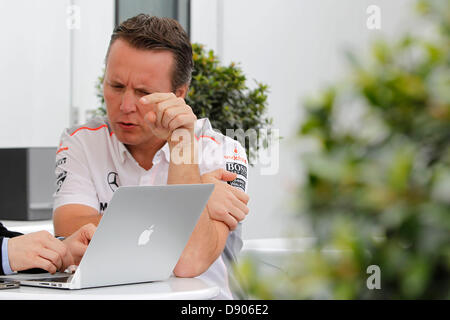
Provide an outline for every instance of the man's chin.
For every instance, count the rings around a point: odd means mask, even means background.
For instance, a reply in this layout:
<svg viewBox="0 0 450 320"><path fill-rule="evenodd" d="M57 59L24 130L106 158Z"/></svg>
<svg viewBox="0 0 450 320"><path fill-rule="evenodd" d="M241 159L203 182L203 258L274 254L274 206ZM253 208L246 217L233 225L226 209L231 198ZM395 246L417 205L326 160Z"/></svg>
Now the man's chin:
<svg viewBox="0 0 450 320"><path fill-rule="evenodd" d="M136 128L136 130L122 130L118 127L115 132L115 134L118 140L122 143L127 146L137 146L146 144L156 138L150 133L148 132L145 132Z"/></svg>
<svg viewBox="0 0 450 320"><path fill-rule="evenodd" d="M116 131L116 136L119 141L126 145L136 145L140 143L140 142L136 134L134 134L127 132L120 132L120 130L118 131Z"/></svg>

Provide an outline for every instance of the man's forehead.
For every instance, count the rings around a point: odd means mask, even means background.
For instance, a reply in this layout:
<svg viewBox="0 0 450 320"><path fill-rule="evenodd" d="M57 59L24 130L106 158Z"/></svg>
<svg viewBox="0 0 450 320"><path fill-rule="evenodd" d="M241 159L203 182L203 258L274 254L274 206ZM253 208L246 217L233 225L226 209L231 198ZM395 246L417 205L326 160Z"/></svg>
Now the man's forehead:
<svg viewBox="0 0 450 320"><path fill-rule="evenodd" d="M141 86L150 90L155 80L159 82L166 80L169 84L172 76L173 53L167 50L141 49L137 49L131 46L123 40L117 39L112 45L108 56L106 68L108 81L127 82L131 77L136 86Z"/></svg>
<svg viewBox="0 0 450 320"><path fill-rule="evenodd" d="M131 79L133 81L134 87L139 88L151 88L152 86L151 75L144 73L124 72L120 72L120 69L111 68L110 72L107 73L107 80L112 83L120 84L124 84L126 82Z"/></svg>
<svg viewBox="0 0 450 320"><path fill-rule="evenodd" d="M154 49L139 49L132 46L126 41L121 39L117 39L111 46L109 50L107 59L106 64L114 63L118 63L120 64L134 62L145 63L150 64L155 62L166 66L171 67L174 61L174 54L169 50L156 48Z"/></svg>

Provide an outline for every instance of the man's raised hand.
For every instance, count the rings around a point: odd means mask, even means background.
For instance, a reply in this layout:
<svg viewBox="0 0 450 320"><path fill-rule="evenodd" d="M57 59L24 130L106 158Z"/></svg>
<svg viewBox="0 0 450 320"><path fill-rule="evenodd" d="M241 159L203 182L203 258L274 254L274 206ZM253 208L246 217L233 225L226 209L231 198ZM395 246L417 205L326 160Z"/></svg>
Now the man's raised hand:
<svg viewBox="0 0 450 320"><path fill-rule="evenodd" d="M156 137L169 141L175 131L181 129L186 129L194 138L194 131L195 123L197 119L190 106L188 106L183 98L177 96L173 93L153 93L143 97L139 101L143 106L148 107L148 111L145 116L145 120Z"/></svg>

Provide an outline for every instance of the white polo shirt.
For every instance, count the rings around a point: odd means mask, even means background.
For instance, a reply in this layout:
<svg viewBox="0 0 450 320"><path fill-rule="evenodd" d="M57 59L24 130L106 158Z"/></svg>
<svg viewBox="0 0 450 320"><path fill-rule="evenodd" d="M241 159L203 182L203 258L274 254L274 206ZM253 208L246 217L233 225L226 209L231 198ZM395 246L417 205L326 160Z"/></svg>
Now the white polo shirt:
<svg viewBox="0 0 450 320"><path fill-rule="evenodd" d="M56 156L56 191L54 195L54 209L67 204L81 204L93 207L102 215L118 186L156 185L166 185L167 181L170 157L169 147L167 143L155 154L152 167L149 171L141 167L112 131L106 118L95 118L84 125L64 130ZM207 118L196 120L195 132L198 143L198 156L200 175L221 168L237 173L237 178L230 184L247 192L248 175L247 175L248 163L245 150L238 142L213 130ZM221 287L221 299L232 298L228 282L227 264L234 260L242 247L241 232L241 224L238 228L230 233L223 253L199 278L209 281Z"/></svg>

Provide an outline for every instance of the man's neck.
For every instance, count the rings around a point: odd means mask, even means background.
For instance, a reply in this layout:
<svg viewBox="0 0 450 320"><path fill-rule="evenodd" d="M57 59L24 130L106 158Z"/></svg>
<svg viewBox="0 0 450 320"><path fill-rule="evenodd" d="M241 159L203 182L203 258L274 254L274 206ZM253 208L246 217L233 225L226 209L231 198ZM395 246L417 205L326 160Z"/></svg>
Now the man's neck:
<svg viewBox="0 0 450 320"><path fill-rule="evenodd" d="M147 143L136 146L130 145L125 145L128 150L133 157L141 167L147 170L151 169L153 163L153 159L156 153L165 145L166 141L155 137L150 139Z"/></svg>

